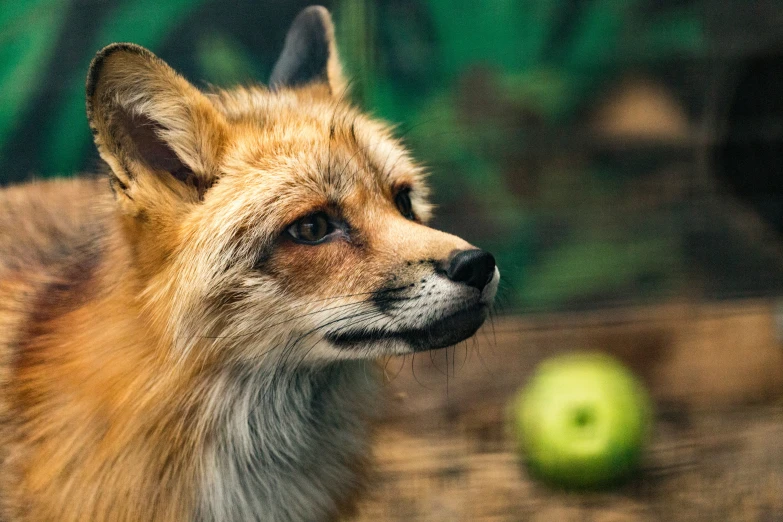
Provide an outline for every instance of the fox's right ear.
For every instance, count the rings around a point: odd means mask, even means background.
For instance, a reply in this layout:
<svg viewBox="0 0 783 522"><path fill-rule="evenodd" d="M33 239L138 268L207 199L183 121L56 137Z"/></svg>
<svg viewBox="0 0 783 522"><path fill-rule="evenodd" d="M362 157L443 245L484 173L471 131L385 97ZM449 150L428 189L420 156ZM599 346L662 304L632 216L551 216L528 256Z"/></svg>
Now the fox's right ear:
<svg viewBox="0 0 783 522"><path fill-rule="evenodd" d="M162 204L170 206L178 201L198 201L218 177L218 163L227 132L225 120L204 95L148 50L133 44L120 43L108 46L99 52L93 60L88 74L86 87L88 120L100 155L112 169L112 186L122 206L131 214L138 214L145 207Z"/></svg>

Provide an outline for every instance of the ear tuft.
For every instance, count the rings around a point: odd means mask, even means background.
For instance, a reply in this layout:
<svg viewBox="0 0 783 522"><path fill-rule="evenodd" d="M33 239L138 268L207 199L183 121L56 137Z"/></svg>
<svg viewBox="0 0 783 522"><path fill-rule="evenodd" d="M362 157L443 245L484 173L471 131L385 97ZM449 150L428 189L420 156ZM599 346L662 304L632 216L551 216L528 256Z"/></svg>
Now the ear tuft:
<svg viewBox="0 0 783 522"><path fill-rule="evenodd" d="M311 6L300 12L293 22L287 34L283 50L273 69L270 79L270 86L274 89L282 87L296 87L314 83L326 84L333 94L345 88L334 38L334 26L329 11L321 6Z"/></svg>

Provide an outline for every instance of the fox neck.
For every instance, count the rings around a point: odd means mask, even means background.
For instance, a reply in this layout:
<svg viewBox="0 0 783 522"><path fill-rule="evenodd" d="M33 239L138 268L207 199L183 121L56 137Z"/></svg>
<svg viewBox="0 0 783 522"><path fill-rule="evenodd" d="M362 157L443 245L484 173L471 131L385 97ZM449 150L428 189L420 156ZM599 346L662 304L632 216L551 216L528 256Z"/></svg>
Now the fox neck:
<svg viewBox="0 0 783 522"><path fill-rule="evenodd" d="M284 373L274 370L252 370L245 368L234 368L222 374L211 390L210 403L214 404L214 438L204 454L204 468L199 520L287 520L326 519L341 509L360 481L368 443L366 421L374 402L375 386L365 362L342 362L322 368L290 370Z"/></svg>

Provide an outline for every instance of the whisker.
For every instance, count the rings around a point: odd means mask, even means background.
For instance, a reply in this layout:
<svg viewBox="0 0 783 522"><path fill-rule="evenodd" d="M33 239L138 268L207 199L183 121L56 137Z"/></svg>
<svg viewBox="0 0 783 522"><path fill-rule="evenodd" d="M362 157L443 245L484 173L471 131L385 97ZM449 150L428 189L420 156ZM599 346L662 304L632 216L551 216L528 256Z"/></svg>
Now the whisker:
<svg viewBox="0 0 783 522"><path fill-rule="evenodd" d="M307 357L310 353L318 344L321 340L319 339L305 351L299 360L298 365L302 364ZM382 312L377 311L370 311L366 317L372 318L375 314L382 314Z"/></svg>
<svg viewBox="0 0 783 522"><path fill-rule="evenodd" d="M320 325L313 328L304 334L300 336L294 344L294 346L307 337L308 337L317 331L339 322L352 319L359 317L370 315L374 316L376 314L381 313L376 310L371 310L369 311L363 311L356 314L351 315L344 317L340 317L334 320L330 320Z"/></svg>
<svg viewBox="0 0 783 522"><path fill-rule="evenodd" d="M407 354L403 354L400 358L401 360L401 364L399 368L395 374L393 378L390 379L386 382L389 384L392 382L399 376L403 369L405 364L405 360L407 356ZM393 357L394 358L392 355L389 359L389 363ZM385 365L384 369L384 373L385 373L386 367ZM387 364L388 366L388 361Z"/></svg>
<svg viewBox="0 0 783 522"><path fill-rule="evenodd" d="M384 361L382 372L384 384L388 379L388 374L387 372L388 366L393 356L392 355L388 355L384 357Z"/></svg>
<svg viewBox="0 0 783 522"><path fill-rule="evenodd" d="M323 309L313 311L290 318L284 320L270 325L262 325L266 329L275 327L298 319L328 311L342 309L350 306L359 305L372 302L368 300L353 301L355 302L346 303ZM381 299L375 299L374 302L382 303L400 301L404 301L418 298L417 295L412 297L388 297ZM240 338L244 336L252 335L257 332L251 332L244 334L238 334L231 336L200 336L204 339L223 339ZM300 308L318 301L312 301L291 308L285 311L290 311L296 308ZM390 289L380 294L395 292L407 287L398 287L400 288ZM286 312L282 311L270 315L270 317ZM377 292L366 292L365 294L374 294ZM353 294L356 295L363 295L361 294Z"/></svg>
<svg viewBox="0 0 783 522"><path fill-rule="evenodd" d="M415 358L416 352L413 352L412 354L411 369L414 380L421 386L426 389L432 392L432 388L426 386L420 381L416 375L415 368Z"/></svg>
<svg viewBox="0 0 783 522"><path fill-rule="evenodd" d="M445 381L446 385L446 396L447 402L448 404L449 392L449 377L448 368L449 362L448 351L448 347L445 349L446 367Z"/></svg>
<svg viewBox="0 0 783 522"><path fill-rule="evenodd" d="M327 309L309 313L303 315L310 315L330 310L333 312L322 323L288 342L282 349L278 358L281 367L286 366L296 347L305 339L317 331L337 323L354 319L371 320L363 326L368 327L387 316L385 313L377 309L365 310L357 313L332 319L336 316L344 313L346 309L370 302L366 300L338 305ZM393 301L398 302L412 301L417 299L421 296L405 297L397 297L393 296L374 301L379 302ZM320 341L319 339L301 355L300 362L304 360ZM393 292L406 287L400 287L385 291L384 294L390 294ZM253 332L245 335L257 334L260 332ZM287 321L284 321L276 324L281 324ZM404 306L403 311L408 308Z"/></svg>
<svg viewBox="0 0 783 522"><path fill-rule="evenodd" d="M468 341L467 339L460 343L464 348L464 352L465 354L463 360L463 361L459 369L460 373L468 362L469 352L468 345Z"/></svg>
<svg viewBox="0 0 783 522"><path fill-rule="evenodd" d="M324 323L299 336L298 338L290 340L283 348L278 358L278 370L288 366L288 361L299 343L311 335L318 330L336 322L343 320L347 320L364 314L375 313L374 309L369 311L365 311L352 315L331 320L332 318L341 313L341 311L336 311L329 316ZM309 353L320 341L320 338L307 352L303 354L300 364Z"/></svg>
<svg viewBox="0 0 783 522"><path fill-rule="evenodd" d="M429 350L429 357L433 367L442 375L444 376L446 375L440 368L437 364L434 359L434 355L435 350Z"/></svg>
<svg viewBox="0 0 783 522"><path fill-rule="evenodd" d="M480 348L480 344L477 343L475 337L474 338L474 342L475 352L481 364L484 369L489 375L493 375L486 363L482 355L481 354Z"/></svg>
<svg viewBox="0 0 783 522"><path fill-rule="evenodd" d="M393 327L400 323L404 318L404 313L408 311L411 307L410 302L419 300L422 296L417 295L405 298L393 298L388 301L407 301L407 306L404 306L398 310L398 317L394 318L383 330L381 333L393 331ZM361 326L366 331L372 331L369 327L375 324L387 316L384 312L379 317L368 323ZM341 328L344 330L348 328L350 325Z"/></svg>

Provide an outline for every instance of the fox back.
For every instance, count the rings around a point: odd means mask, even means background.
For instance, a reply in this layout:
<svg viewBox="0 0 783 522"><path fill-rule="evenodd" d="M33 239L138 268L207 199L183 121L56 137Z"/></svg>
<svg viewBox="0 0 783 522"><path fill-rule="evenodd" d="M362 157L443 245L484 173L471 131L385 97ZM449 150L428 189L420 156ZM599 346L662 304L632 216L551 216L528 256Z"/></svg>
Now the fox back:
<svg viewBox="0 0 783 522"><path fill-rule="evenodd" d="M329 13L319 6L302 11L293 24L268 85L201 92L147 50L132 44L114 44L100 51L91 64L86 84L88 120L107 172L97 176L34 183L0 190L0 516L1 521L175 521L332 520L348 514L366 478L372 415L380 408L374 359L449 346L473 335L485 320L500 278L492 256L456 237L427 227L431 212L424 174L386 125L363 114L348 103Z"/></svg>

